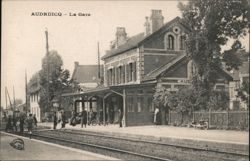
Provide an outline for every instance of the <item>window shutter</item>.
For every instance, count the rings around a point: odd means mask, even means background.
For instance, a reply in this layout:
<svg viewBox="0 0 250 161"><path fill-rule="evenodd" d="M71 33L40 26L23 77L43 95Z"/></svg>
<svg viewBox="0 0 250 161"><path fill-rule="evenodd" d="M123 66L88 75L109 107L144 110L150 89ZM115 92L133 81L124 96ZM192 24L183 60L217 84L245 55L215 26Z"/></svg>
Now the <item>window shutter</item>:
<svg viewBox="0 0 250 161"><path fill-rule="evenodd" d="M137 77L136 79L136 62L134 62L133 65L133 81L136 81Z"/></svg>
<svg viewBox="0 0 250 161"><path fill-rule="evenodd" d="M124 83L125 81L125 70L124 66L121 66L121 83Z"/></svg>
<svg viewBox="0 0 250 161"><path fill-rule="evenodd" d="M126 83L129 82L129 73L130 69L129 68L129 64L126 64Z"/></svg>

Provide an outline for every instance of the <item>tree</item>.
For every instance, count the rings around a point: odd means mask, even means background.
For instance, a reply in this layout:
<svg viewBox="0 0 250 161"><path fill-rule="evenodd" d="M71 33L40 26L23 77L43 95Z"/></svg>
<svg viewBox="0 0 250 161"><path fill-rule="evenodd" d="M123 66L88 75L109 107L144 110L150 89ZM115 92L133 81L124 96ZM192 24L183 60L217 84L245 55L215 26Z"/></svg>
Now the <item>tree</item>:
<svg viewBox="0 0 250 161"><path fill-rule="evenodd" d="M22 104L23 102L23 100L21 99L15 99L15 104L16 106Z"/></svg>
<svg viewBox="0 0 250 161"><path fill-rule="evenodd" d="M172 96L170 92L171 91L169 91L165 88L161 86L157 86L156 91L153 96L153 101L156 106L157 107L158 107L161 113L161 124L166 124L166 111L167 111L174 105L169 106L169 101L170 103L169 99L173 99L175 98L170 96Z"/></svg>
<svg viewBox="0 0 250 161"><path fill-rule="evenodd" d="M69 92L74 91L76 87L77 89L77 84L71 80L70 79L70 74L69 70L65 69L62 68L63 64L63 62L61 56L56 52L58 51L50 51L49 54L44 57L42 61L42 68L39 73L40 79L39 83L41 88L40 91L40 99L39 104L41 108L42 106L42 110L46 111L50 111L52 106L51 102L54 98L58 100L60 105L62 100L61 98L61 94L65 91Z"/></svg>
<svg viewBox="0 0 250 161"><path fill-rule="evenodd" d="M164 87L160 86L158 86L154 95L154 99L153 100L156 106L159 107L162 113L162 119L165 120L165 111L170 110L170 109L177 112L181 114L181 124L183 121L183 116L184 114L188 114L191 115L194 110L199 106L199 98L193 89L189 87L184 88L177 91L170 91Z"/></svg>
<svg viewBox="0 0 250 161"><path fill-rule="evenodd" d="M233 68L237 68L240 63L232 65L232 61L228 61L229 53L233 53L241 48L241 44L238 39L246 35L249 17L250 17L249 10L250 9L249 4L247 0L236 1L232 0L227 1L207 0L194 0L185 5L181 3L179 5L180 10L182 11L183 17L186 23L190 25L191 31L188 36L187 47L187 53L189 58L193 60L196 66L197 70L197 74L196 79L202 82L203 86L209 89L211 81L214 82L213 77L211 77L216 69L216 68L221 67L221 63L224 59L220 59L223 55L227 55L224 58L227 63L227 65ZM221 46L226 45L230 37L236 40L231 49L222 53Z"/></svg>
<svg viewBox="0 0 250 161"><path fill-rule="evenodd" d="M248 81L244 81L241 86L238 90L238 92L237 97L241 98L241 100L247 104L247 107L249 107L249 79Z"/></svg>
<svg viewBox="0 0 250 161"><path fill-rule="evenodd" d="M208 102L212 93L213 87L216 81L215 75L219 69L222 69L222 62L225 62L228 70L237 69L241 63L239 59L234 55L238 49L242 48L239 38L244 37L247 32L248 23L250 15L249 11L250 7L249 2L246 0L235 1L235 0L222 1L212 0L193 0L186 4L180 3L179 7L182 13L184 21L190 26L191 31L188 35L188 39L186 43L186 51L189 59L193 60L196 70L192 82L194 89L208 92L207 93L207 100L204 102ZM230 49L223 52L221 49L222 46L227 44L229 39L234 39L235 41Z"/></svg>
<svg viewBox="0 0 250 161"><path fill-rule="evenodd" d="M229 104L229 96L228 92L227 92L223 90L219 91L212 91L212 93L210 97L208 102L208 106L209 106L211 110L218 111L228 110Z"/></svg>

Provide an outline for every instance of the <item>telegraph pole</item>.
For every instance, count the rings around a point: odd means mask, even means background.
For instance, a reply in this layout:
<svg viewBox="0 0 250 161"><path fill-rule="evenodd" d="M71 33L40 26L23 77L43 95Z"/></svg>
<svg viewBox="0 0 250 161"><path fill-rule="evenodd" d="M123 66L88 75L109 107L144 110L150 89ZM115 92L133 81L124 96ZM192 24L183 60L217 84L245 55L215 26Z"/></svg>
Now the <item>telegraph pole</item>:
<svg viewBox="0 0 250 161"><path fill-rule="evenodd" d="M27 92L27 73L25 69L25 101L26 105L24 110L27 114L28 109L28 105Z"/></svg>
<svg viewBox="0 0 250 161"><path fill-rule="evenodd" d="M15 110L16 109L15 104L15 90L13 85L13 109Z"/></svg>
<svg viewBox="0 0 250 161"><path fill-rule="evenodd" d="M98 43L98 78L100 79L101 78L100 73L100 58L99 45L99 41Z"/></svg>
<svg viewBox="0 0 250 161"><path fill-rule="evenodd" d="M49 71L50 73L49 66L50 68L49 63L49 51L48 36L48 32L47 27L45 31L46 41L46 53L47 67L47 95L48 99L47 102L48 100L47 105L47 109L49 109L50 103L50 99L49 86L49 82L50 84L49 79Z"/></svg>
<svg viewBox="0 0 250 161"><path fill-rule="evenodd" d="M7 108L7 88L5 86L5 93L6 105L6 110Z"/></svg>
<svg viewBox="0 0 250 161"><path fill-rule="evenodd" d="M10 98L9 93L7 87L5 87L6 91L9 101L10 105L10 109L12 110L13 108Z"/></svg>

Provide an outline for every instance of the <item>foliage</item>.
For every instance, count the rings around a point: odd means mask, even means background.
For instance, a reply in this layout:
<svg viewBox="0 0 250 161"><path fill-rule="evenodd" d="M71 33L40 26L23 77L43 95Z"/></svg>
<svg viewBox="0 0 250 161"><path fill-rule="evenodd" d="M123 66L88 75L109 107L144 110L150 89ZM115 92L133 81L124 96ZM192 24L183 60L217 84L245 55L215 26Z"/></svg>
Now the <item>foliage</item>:
<svg viewBox="0 0 250 161"><path fill-rule="evenodd" d="M193 111L197 109L199 109L203 106L204 102L201 98L203 98L204 97L199 97L199 95L204 95L204 92L200 91L198 92L189 86L190 87L183 88L177 91L170 91L167 89L163 87L157 87L154 96L154 101L155 105L159 107L163 107L168 108L177 112L185 113L189 113L189 114Z"/></svg>
<svg viewBox="0 0 250 161"><path fill-rule="evenodd" d="M44 57L42 61L42 68L39 73L40 79L39 83L41 88L40 89L40 99L39 104L41 108L45 111L50 111L52 104L47 103L50 102L54 99L58 99L60 105L61 103L61 94L64 92L71 92L78 88L77 83L73 82L75 81L70 80L70 74L69 70L65 69L62 68L63 64L63 62L60 55L55 51L50 51L49 54Z"/></svg>
<svg viewBox="0 0 250 161"><path fill-rule="evenodd" d="M246 103L248 107L249 105L249 79L248 81L244 81L242 84L242 85L238 90L237 98L238 97L240 97L242 101Z"/></svg>
<svg viewBox="0 0 250 161"><path fill-rule="evenodd" d="M39 90L39 73L38 72L34 74L29 81L27 87L28 85L28 94L32 93Z"/></svg>
<svg viewBox="0 0 250 161"><path fill-rule="evenodd" d="M229 104L229 96L228 92L227 92L223 90L221 91L212 91L212 93L209 99L208 106L209 106L211 110L215 111L219 111L228 110Z"/></svg>
<svg viewBox="0 0 250 161"><path fill-rule="evenodd" d="M231 54L241 48L240 40L238 41L239 38L246 35L246 30L248 25L248 21L250 16L249 11L250 8L247 0L236 1L232 0L227 1L207 0L194 0L185 5L180 2L179 7L187 24L189 24L191 31L188 36L187 45L187 49L186 50L189 58L193 60L197 69L197 72L195 76L196 81L193 81L194 86L200 85L204 88L208 90L212 90L211 86L212 87L215 82L215 78L212 76L218 68L221 68L221 62L225 61L229 69L233 68L236 69L240 65L239 60L235 57L230 58ZM226 45L229 39L232 38L236 40L231 49L223 53L221 50L221 46ZM233 61L238 63L233 63L232 59Z"/></svg>
<svg viewBox="0 0 250 161"><path fill-rule="evenodd" d="M210 97L208 97L207 92L207 91L202 88L198 89L198 90L193 88L192 86L188 86L185 88L180 89L177 91L170 91L167 89L161 86L160 86L156 88L156 91L153 97L154 97L154 102L157 107L164 108L168 108L172 110L182 114L187 113L185 114L191 115L194 111L199 110L209 110L209 108L216 111L221 110L226 110L228 107L228 103L229 97L227 92L225 91L219 91L213 90Z"/></svg>
<svg viewBox="0 0 250 161"><path fill-rule="evenodd" d="M23 100L21 99L15 99L15 104L16 106L22 104L23 102Z"/></svg>

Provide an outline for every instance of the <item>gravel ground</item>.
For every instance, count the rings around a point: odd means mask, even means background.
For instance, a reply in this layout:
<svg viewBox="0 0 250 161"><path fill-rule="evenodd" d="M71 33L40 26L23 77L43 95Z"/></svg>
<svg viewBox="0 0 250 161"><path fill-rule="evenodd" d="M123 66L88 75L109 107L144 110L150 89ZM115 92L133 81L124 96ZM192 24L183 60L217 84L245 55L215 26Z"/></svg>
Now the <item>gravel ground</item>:
<svg viewBox="0 0 250 161"><path fill-rule="evenodd" d="M57 146L47 144L30 139L23 139L25 143L25 150L17 150L10 146L9 144L13 139L18 137L16 137L10 136L3 133L1 133L0 158L0 160L114 160L114 158L112 158L80 150L71 148L67 148L56 145Z"/></svg>

